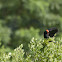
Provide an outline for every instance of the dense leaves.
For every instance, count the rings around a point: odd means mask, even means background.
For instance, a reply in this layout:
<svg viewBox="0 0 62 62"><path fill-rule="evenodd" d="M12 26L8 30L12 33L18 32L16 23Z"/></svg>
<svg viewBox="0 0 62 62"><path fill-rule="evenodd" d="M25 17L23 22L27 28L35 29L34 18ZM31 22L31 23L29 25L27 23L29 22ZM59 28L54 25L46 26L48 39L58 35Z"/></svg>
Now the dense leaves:
<svg viewBox="0 0 62 62"><path fill-rule="evenodd" d="M28 36L27 42L29 42L29 37L31 40L31 38L33 35L29 36L30 32L29 31L31 26L35 28L36 29L40 29L40 36L46 28L55 27L56 27L62 31L62 20L61 22L62 18L62 8L61 10L62 6L61 0L55 0L57 1L52 0L48 1L50 0L45 1L47 0L9 0L3 1L5 0L0 0L0 21L3 20L3 23L0 23L4 25L4 31L7 31L3 33L6 33L8 30L9 28L9 32L13 32L11 33L5 34L8 36L4 36L4 38L5 40L3 41L7 41L4 43L11 45L12 42L14 42L18 41L14 39L18 39L18 37L16 36L18 35L20 36L19 37L21 36L19 35L23 36L22 35L21 33L20 35L15 31L18 31L20 32L20 30L27 28L28 30L27 34ZM13 47L17 46L15 44L17 43L14 43L14 46ZM23 40L25 40L24 37ZM39 31L38 34L39 36ZM21 44L20 41L19 43ZM25 31L22 32L23 33ZM34 37L35 35L34 33ZM14 34L17 34L16 35ZM21 40L22 42L22 39Z"/></svg>
<svg viewBox="0 0 62 62"><path fill-rule="evenodd" d="M16 59L16 62L62 62L62 58L61 60L62 56L61 54L62 50L61 48L62 46L61 39L58 38L61 38L62 37L61 33L62 35L62 0L0 0L0 44L1 42L0 49L0 54L1 52L0 58L0 62L15 62ZM50 28L52 27L57 27L59 31L57 36L56 39L57 40L58 40L57 43L48 43L48 41L44 44L43 39L43 33L45 29ZM31 38L33 37L38 39L38 40L32 39L32 41ZM13 49L16 48L15 51L10 50ZM53 40L54 39L50 39L48 40ZM39 40L40 39L42 38L42 40ZM22 44L24 45L19 45ZM31 40L31 42L29 41ZM28 45L29 43L29 47ZM46 44L46 48L45 46ZM54 45L54 49L53 47ZM3 46L5 47L2 47ZM12 52L9 52L10 51Z"/></svg>
<svg viewBox="0 0 62 62"><path fill-rule="evenodd" d="M2 62L3 61L3 62L7 62L8 61L8 62L59 62L59 61L62 62L62 44L61 44L61 38L60 41L56 41L56 43L53 42L50 42L51 43L45 44L46 41L44 43L44 40L41 39L42 40L34 39L33 37L28 46L29 46L29 53L26 53L26 57L24 57L24 54L25 54L24 49L23 49L23 44L20 45L19 47L16 48L16 49L13 51L13 53L10 52L8 54L5 54L4 52L3 57L0 57L1 60L0 60ZM1 54L2 54L2 51ZM48 40L47 40L48 41ZM45 44L45 45L44 44Z"/></svg>

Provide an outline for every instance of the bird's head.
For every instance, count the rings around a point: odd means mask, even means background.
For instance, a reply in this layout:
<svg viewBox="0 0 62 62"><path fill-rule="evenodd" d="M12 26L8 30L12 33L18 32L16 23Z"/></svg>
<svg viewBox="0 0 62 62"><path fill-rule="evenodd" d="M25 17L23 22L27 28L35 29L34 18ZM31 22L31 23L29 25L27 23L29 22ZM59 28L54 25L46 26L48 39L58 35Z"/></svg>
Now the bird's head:
<svg viewBox="0 0 62 62"><path fill-rule="evenodd" d="M44 38L49 38L49 30L46 30L44 33Z"/></svg>
<svg viewBox="0 0 62 62"><path fill-rule="evenodd" d="M46 33L49 33L49 30L46 30Z"/></svg>

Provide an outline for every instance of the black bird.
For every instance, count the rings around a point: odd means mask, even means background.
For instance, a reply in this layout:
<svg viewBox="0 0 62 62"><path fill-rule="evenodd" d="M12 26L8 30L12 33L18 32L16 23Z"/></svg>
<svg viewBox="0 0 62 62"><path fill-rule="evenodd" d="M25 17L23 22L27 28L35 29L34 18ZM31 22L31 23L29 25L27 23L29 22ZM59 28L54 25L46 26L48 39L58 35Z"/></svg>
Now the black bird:
<svg viewBox="0 0 62 62"><path fill-rule="evenodd" d="M54 36L58 31L58 29L54 27L49 29L48 29L44 31L44 36L45 40L44 38L43 48L40 50L44 50L44 49L49 42L53 42L56 43L53 38L51 39L47 39L50 37L54 37Z"/></svg>
<svg viewBox="0 0 62 62"><path fill-rule="evenodd" d="M58 29L54 27L49 29L48 28L45 32L44 30L44 38L54 37L55 33L59 32L58 31Z"/></svg>

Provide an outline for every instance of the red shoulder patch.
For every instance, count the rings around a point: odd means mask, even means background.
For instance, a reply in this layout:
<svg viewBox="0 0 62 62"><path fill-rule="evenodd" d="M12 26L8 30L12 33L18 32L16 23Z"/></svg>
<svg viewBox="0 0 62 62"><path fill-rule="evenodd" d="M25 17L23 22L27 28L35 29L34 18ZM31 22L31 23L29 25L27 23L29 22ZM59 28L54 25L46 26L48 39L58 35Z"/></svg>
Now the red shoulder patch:
<svg viewBox="0 0 62 62"><path fill-rule="evenodd" d="M48 34L49 32L49 30L45 30L47 31Z"/></svg>

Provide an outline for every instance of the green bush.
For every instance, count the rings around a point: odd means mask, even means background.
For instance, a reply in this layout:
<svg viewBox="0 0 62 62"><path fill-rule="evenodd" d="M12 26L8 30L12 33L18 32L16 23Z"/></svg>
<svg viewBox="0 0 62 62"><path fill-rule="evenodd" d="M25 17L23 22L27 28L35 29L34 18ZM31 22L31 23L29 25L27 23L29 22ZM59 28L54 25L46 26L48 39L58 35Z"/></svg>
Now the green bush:
<svg viewBox="0 0 62 62"><path fill-rule="evenodd" d="M29 44L32 37L40 39L39 32L40 30L39 29L35 29L32 27L29 29L22 29L24 28L17 30L16 31L14 37L13 41L14 40L12 43L12 46L15 47L20 46L18 45L23 44L25 50L27 51L28 49L28 42Z"/></svg>
<svg viewBox="0 0 62 62"><path fill-rule="evenodd" d="M11 40L10 36L12 32L11 33L11 29L6 26L5 27L5 22L2 20L0 20L0 40L2 44L7 45L10 41Z"/></svg>
<svg viewBox="0 0 62 62"><path fill-rule="evenodd" d="M18 31L20 32L20 30L21 32L23 27L23 30L27 30L25 29L26 27L28 31L29 29L30 30L31 25L33 28L36 28L32 31L34 32L35 30L35 33L38 28L40 31L40 34L44 32L45 29L52 27L57 27L62 34L62 4L61 0L54 0L56 1L52 0L9 0L3 1L5 0L0 0L0 22L2 21L4 22L0 24L3 24L1 28L0 26L0 30L1 32L0 33L1 37L0 37L2 41L2 43L6 45L7 47L9 45L13 48L18 47L21 42L20 40L20 43L17 43L17 40L19 42L17 37L19 36L20 38L24 39L24 41L30 42L28 41L30 41L29 38L31 39L32 36L33 38L33 34L31 33L30 32L30 31L26 34L25 35L23 38L21 35L16 36L18 35L14 34ZM27 38L25 40L25 37L27 34ZM34 34L34 36L35 38L36 34ZM39 32L37 32L38 33L39 35ZM16 46L15 44L16 42Z"/></svg>
<svg viewBox="0 0 62 62"><path fill-rule="evenodd" d="M24 57L24 55L25 53L23 48L23 44L22 44L18 47L15 49L13 53L10 52L7 54L4 53L2 58L0 55L1 60L0 58L0 62L62 62L62 46L61 42L62 39L60 39L60 41L52 42L48 42L48 44L45 43L46 41L41 39L41 40L36 39L32 38L32 39L28 45L29 47L29 52L27 53L26 51L26 57ZM50 40L46 40L48 41Z"/></svg>

